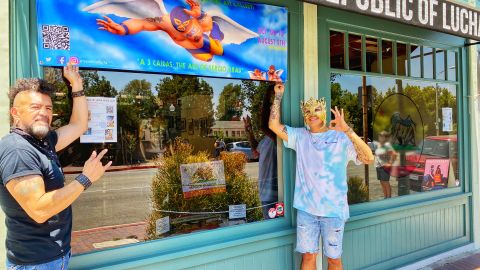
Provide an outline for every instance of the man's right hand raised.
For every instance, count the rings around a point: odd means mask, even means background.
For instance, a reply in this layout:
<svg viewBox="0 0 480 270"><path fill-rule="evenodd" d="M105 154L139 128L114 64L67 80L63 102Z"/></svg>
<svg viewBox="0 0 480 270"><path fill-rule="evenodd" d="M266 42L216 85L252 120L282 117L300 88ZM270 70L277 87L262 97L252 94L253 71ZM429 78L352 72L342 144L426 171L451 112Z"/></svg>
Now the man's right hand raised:
<svg viewBox="0 0 480 270"><path fill-rule="evenodd" d="M105 165L102 164L101 160L106 153L107 153L108 149L104 149L97 155L96 151L93 151L89 159L85 162L84 167L82 173L89 178L92 183L96 182L99 178L101 178L107 169L111 166L112 162L113 161L110 161Z"/></svg>

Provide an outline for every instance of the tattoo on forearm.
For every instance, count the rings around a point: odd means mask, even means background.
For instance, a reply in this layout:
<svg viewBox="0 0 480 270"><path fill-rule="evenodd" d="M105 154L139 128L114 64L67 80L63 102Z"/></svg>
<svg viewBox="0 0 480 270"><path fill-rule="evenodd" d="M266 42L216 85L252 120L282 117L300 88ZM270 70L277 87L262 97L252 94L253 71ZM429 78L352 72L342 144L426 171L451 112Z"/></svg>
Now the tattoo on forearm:
<svg viewBox="0 0 480 270"><path fill-rule="evenodd" d="M279 116L280 114L280 107L283 94L281 93L275 93L275 97L273 103L271 107L270 116L270 121L274 121L280 118Z"/></svg>
<svg viewBox="0 0 480 270"><path fill-rule="evenodd" d="M280 101L276 99L275 100L271 108L270 115L270 121L278 119L279 117L278 118L280 111Z"/></svg>
<svg viewBox="0 0 480 270"><path fill-rule="evenodd" d="M355 139L354 136L355 133L353 131L346 134L351 141L356 151L358 160L366 164L370 163L374 160L371 158L373 157L370 149L365 143L359 143L360 138Z"/></svg>
<svg viewBox="0 0 480 270"><path fill-rule="evenodd" d="M284 128L283 127L282 132L286 134L287 136L288 134L287 128L285 125Z"/></svg>
<svg viewBox="0 0 480 270"><path fill-rule="evenodd" d="M14 180L19 180L20 182L19 184L21 185L18 191L20 195L25 196L25 195L29 195L32 192L37 192L40 187L37 181L25 180L21 178L18 178Z"/></svg>

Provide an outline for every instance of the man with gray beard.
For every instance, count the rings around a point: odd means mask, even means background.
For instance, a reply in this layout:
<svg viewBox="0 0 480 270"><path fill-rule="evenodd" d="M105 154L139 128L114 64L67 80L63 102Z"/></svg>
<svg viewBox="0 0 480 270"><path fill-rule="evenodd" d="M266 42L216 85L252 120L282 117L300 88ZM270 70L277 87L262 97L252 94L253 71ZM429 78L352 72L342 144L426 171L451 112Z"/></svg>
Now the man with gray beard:
<svg viewBox="0 0 480 270"><path fill-rule="evenodd" d="M73 107L70 122L52 132L51 128L52 116L52 101L50 96L53 92L53 86L41 79L20 79L10 91L12 104L10 112L13 120L12 132L0 140L0 176L2 180L0 187L0 203L6 216L7 235L6 239L7 257L7 269L67 269L70 256L70 242L72 226L72 213L71 204L79 197L82 192L101 177L111 164L102 165L101 158L105 155L106 149L98 154L94 151L85 163L82 173L66 186L60 163L56 152L61 150L77 139L86 131L88 122L88 108L83 89L83 82L77 67L70 65L64 67L64 76L72 88Z"/></svg>

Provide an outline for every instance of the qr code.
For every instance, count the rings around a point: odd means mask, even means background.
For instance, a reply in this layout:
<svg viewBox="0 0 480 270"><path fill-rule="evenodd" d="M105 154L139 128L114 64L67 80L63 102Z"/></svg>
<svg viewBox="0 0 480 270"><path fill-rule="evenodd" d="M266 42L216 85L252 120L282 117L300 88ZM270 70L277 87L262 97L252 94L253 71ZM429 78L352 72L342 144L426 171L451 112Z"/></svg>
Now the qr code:
<svg viewBox="0 0 480 270"><path fill-rule="evenodd" d="M42 31L43 47L44 49L61 50L70 50L70 30L68 26L56 25L42 25Z"/></svg>

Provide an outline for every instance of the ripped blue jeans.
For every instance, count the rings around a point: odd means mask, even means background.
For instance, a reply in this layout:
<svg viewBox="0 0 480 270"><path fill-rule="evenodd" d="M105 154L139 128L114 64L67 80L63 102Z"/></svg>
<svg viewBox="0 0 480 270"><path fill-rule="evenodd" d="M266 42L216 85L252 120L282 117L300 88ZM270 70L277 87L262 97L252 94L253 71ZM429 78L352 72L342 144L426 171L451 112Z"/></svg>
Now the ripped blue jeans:
<svg viewBox="0 0 480 270"><path fill-rule="evenodd" d="M66 270L68 267L69 261L71 256L71 252L68 252L67 254L50 262L40 264L32 265L18 265L11 262L7 258L6 262L7 270Z"/></svg>
<svg viewBox="0 0 480 270"><path fill-rule="evenodd" d="M296 251L300 253L319 253L319 244L320 236L322 236L323 244L323 252L326 257L333 259L337 259L341 257L343 249L342 246L345 220L333 217L323 217L315 216L300 210L297 210L297 238Z"/></svg>

